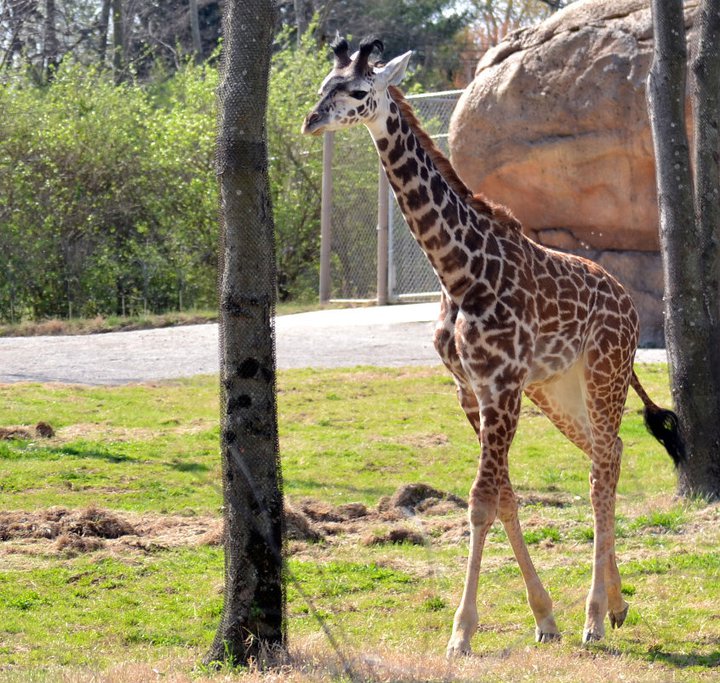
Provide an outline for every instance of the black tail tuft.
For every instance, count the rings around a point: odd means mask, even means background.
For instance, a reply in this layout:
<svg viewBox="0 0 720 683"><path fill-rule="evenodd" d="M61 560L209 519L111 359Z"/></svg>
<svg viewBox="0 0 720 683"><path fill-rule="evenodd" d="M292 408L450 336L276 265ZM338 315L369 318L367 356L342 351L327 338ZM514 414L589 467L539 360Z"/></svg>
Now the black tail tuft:
<svg viewBox="0 0 720 683"><path fill-rule="evenodd" d="M666 449L673 461L676 468L685 461L686 457L685 446L680 434L678 417L675 413L669 410L662 409L656 406L645 407L644 414L644 418L645 424L648 430Z"/></svg>

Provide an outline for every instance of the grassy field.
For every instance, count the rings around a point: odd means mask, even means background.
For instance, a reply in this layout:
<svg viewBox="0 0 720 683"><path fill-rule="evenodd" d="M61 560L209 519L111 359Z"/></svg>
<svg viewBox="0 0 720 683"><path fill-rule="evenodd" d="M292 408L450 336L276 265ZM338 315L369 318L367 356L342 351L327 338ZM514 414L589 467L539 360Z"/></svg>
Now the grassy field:
<svg viewBox="0 0 720 683"><path fill-rule="evenodd" d="M536 646L522 581L500 525L489 536L480 583L480 628L473 642L475 656L448 665L442 656L463 582L467 535L463 506L439 495L419 502L413 515L394 505L396 490L419 482L464 499L474 474L479 447L455 400L452 382L440 368L386 369L359 369L281 372L278 397L284 486L288 503L320 540L289 541L288 621L291 650L287 669L271 674L244 674L246 680L480 680L485 681L716 680L720 663L720 508L674 500L675 476L668 456L643 430L638 399L630 398L622 432L625 450L618 505L618 554L630 611L626 625L597 646L581 646L584 600L589 587L592 527L586 458L527 403L511 456L511 475L522 503L521 520L538 570L554 599L562 643ZM162 384L108 388L32 385L0 385L0 427L51 423L55 437L0 440L0 680L128 681L230 679L236 672L206 673L198 664L212 638L221 611L222 569L216 378L199 378ZM640 377L657 402L669 403L665 367L641 366ZM318 616L334 635L347 668L324 636Z"/></svg>

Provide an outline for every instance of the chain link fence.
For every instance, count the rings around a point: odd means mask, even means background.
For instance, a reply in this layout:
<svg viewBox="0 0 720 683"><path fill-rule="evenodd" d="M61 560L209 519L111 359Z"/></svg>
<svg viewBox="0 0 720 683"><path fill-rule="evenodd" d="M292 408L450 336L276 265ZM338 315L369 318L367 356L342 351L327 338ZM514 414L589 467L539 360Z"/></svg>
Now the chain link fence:
<svg viewBox="0 0 720 683"><path fill-rule="evenodd" d="M331 175L332 189L329 193L329 217L330 229L322 238L330 241L325 267L328 279L329 298L333 300L374 300L383 298L378 289L378 281L386 279L388 283L387 299L391 302L418 299L439 294L439 283L427 260L406 226L404 218L387 184L382 185L389 194L387 222L388 226L387 259L378 256L378 225L383 222L378 216L379 168L377 153L366 130L362 127L348 130L333 136ZM407 96L424 128L446 154L449 121L462 90L455 90ZM387 268L383 278L377 270Z"/></svg>

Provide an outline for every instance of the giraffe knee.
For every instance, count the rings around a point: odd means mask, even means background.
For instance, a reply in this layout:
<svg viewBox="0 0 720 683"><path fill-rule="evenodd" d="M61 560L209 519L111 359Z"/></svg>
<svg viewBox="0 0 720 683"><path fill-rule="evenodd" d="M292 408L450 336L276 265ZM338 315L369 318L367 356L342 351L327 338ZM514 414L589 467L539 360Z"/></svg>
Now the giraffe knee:
<svg viewBox="0 0 720 683"><path fill-rule="evenodd" d="M497 496L478 495L475 491L471 491L469 502L469 519L472 526L486 529L490 527L496 518L498 511L498 501Z"/></svg>
<svg viewBox="0 0 720 683"><path fill-rule="evenodd" d="M518 503L515 495L512 490L501 492L499 499L498 512L498 516L503 524L511 521L517 517L518 511Z"/></svg>

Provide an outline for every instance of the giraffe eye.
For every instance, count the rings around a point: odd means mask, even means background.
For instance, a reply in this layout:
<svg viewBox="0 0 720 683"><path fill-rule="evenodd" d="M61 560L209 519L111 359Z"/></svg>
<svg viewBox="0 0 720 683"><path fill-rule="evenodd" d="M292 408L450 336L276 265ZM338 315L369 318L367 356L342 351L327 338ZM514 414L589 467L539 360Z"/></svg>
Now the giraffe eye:
<svg viewBox="0 0 720 683"><path fill-rule="evenodd" d="M354 90L349 92L350 96L355 99L360 100L364 99L367 95L369 91L358 90Z"/></svg>

